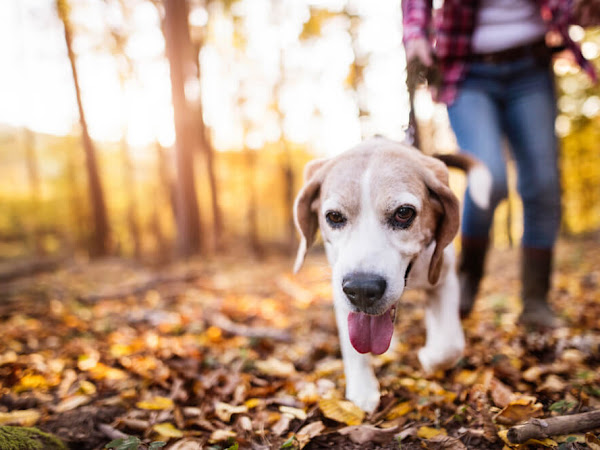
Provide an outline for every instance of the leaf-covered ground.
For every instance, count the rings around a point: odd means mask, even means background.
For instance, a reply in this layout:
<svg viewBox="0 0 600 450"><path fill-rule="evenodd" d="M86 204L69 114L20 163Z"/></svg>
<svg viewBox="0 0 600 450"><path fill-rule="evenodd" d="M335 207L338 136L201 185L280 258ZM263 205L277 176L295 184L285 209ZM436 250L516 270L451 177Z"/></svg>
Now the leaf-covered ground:
<svg viewBox="0 0 600 450"><path fill-rule="evenodd" d="M361 448L502 449L503 429L532 417L545 417L600 408L600 246L596 238L562 241L558 249L552 303L569 326L545 334L529 333L515 324L519 311L518 250L493 251L476 312L464 323L468 350L457 368L426 377L419 368L415 351L424 344L423 295L414 291L405 295L395 324L398 341L393 353L374 359L383 394L378 411L366 416L343 399L344 381L328 280L330 272L322 255L312 255L299 275L290 275L291 259L276 258L259 261L238 258L192 262L157 271L116 260L88 263L72 263L56 272L23 278L0 286L0 424L33 425L56 434L73 449L102 448L114 438L141 439L143 449L160 440L172 448L327 448L342 449ZM600 448L597 430L529 445L568 448Z"/></svg>

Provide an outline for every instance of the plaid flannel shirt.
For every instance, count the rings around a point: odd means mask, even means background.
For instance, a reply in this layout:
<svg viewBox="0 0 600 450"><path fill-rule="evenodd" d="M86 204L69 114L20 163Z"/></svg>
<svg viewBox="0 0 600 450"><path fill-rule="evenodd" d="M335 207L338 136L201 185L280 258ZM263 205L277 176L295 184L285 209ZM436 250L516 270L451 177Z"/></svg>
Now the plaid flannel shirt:
<svg viewBox="0 0 600 450"><path fill-rule="evenodd" d="M441 9L435 12L435 17L432 18L432 0L402 0L403 18L403 39L405 43L410 40L421 37L431 40L434 44L437 60L436 64L441 74L441 84L436 96L436 100L449 104L456 98L458 86L465 76L468 64L468 57L471 51L471 39L475 24L478 4L478 0L445 0ZM538 4L549 31L556 31L562 36L565 46L572 51L579 65L596 81L596 75L592 64L583 57L579 45L571 39L568 33L568 27L572 22L573 0L535 0Z"/></svg>

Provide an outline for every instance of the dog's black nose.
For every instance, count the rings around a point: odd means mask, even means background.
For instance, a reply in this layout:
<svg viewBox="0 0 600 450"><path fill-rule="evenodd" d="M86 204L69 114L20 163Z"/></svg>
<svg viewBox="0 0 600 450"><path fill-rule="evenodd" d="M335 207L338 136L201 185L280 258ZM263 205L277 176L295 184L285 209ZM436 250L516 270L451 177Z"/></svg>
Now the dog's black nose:
<svg viewBox="0 0 600 450"><path fill-rule="evenodd" d="M378 275L367 273L354 273L344 278L342 282L342 289L352 304L361 309L369 307L382 298L387 286L385 279Z"/></svg>

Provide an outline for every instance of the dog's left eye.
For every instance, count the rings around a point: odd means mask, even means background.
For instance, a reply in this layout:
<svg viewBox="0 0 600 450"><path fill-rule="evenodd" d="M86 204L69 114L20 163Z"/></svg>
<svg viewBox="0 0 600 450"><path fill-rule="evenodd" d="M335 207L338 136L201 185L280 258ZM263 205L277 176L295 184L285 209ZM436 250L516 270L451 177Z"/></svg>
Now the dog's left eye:
<svg viewBox="0 0 600 450"><path fill-rule="evenodd" d="M391 219L391 224L396 228L407 228L411 224L416 214L415 210L412 206L404 205L396 209Z"/></svg>

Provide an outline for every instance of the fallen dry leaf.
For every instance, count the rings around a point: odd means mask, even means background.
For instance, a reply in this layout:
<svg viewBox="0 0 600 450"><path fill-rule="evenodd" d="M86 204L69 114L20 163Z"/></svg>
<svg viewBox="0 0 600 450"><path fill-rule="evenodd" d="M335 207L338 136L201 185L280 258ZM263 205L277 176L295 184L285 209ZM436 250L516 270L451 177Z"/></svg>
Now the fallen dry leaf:
<svg viewBox="0 0 600 450"><path fill-rule="evenodd" d="M152 430L159 434L163 438L178 438L183 437L183 432L175 427L172 423L165 422L167 423L163 423L157 424L152 427Z"/></svg>
<svg viewBox="0 0 600 450"><path fill-rule="evenodd" d="M406 401L400 403L390 410L386 416L386 420L392 420L407 414L415 409L410 401Z"/></svg>
<svg viewBox="0 0 600 450"><path fill-rule="evenodd" d="M380 444L384 444L391 440L398 429L398 427L388 428L381 428L368 424L362 424L364 425L350 426L338 430L338 433L349 436L352 441L359 444L363 444L369 442Z"/></svg>
<svg viewBox="0 0 600 450"><path fill-rule="evenodd" d="M303 448L307 444L315 437L319 436L324 429L325 429L325 425L320 421L316 421L306 425L300 429L296 435L296 438L300 444L300 448Z"/></svg>
<svg viewBox="0 0 600 450"><path fill-rule="evenodd" d="M563 379L554 374L551 374L547 376L542 385L537 388L537 391L541 391L552 392L556 393L557 392L561 392L565 390L568 384L564 382Z"/></svg>
<svg viewBox="0 0 600 450"><path fill-rule="evenodd" d="M4 412L0 412L0 425L11 425L28 426L32 426L37 423L41 415L39 411L31 409L27 410L19 410L6 413Z"/></svg>
<svg viewBox="0 0 600 450"><path fill-rule="evenodd" d="M290 362L282 361L275 358L270 358L263 361L257 361L255 364L256 368L262 373L266 375L274 376L279 377L288 377L294 374L295 370L294 365Z"/></svg>
<svg viewBox="0 0 600 450"><path fill-rule="evenodd" d="M169 398L160 396L155 396L149 400L136 403L136 406L141 409L154 410L165 410L172 409L174 406L173 400Z"/></svg>
<svg viewBox="0 0 600 450"><path fill-rule="evenodd" d="M541 416L543 407L540 403L537 403L537 398L530 396L523 396L512 401L495 416L495 420L499 423L505 425L513 425L528 420L528 419Z"/></svg>
<svg viewBox="0 0 600 450"><path fill-rule="evenodd" d="M215 402L215 413L219 419L226 423L230 421L233 414L240 414L248 412L248 407L245 405L237 406L233 406L223 402Z"/></svg>
<svg viewBox="0 0 600 450"><path fill-rule="evenodd" d="M226 430L216 430L211 433L209 440L210 443L215 443L225 441L231 438L235 438L237 434L233 431L224 429Z"/></svg>
<svg viewBox="0 0 600 450"><path fill-rule="evenodd" d="M447 436L447 431L442 428L436 428L425 426L420 426L417 431L417 436L422 439L426 439L428 440L440 435Z"/></svg>
<svg viewBox="0 0 600 450"><path fill-rule="evenodd" d="M585 436L585 442L590 449L595 450L600 450L600 438L592 433L586 433Z"/></svg>
<svg viewBox="0 0 600 450"><path fill-rule="evenodd" d="M193 438L185 438L180 440L179 440L169 447L170 450L202 450L202 440Z"/></svg>
<svg viewBox="0 0 600 450"><path fill-rule="evenodd" d="M320 409L327 418L349 425L359 425L363 421L365 414L360 408L350 401L335 399L322 399L317 403Z"/></svg>
<svg viewBox="0 0 600 450"><path fill-rule="evenodd" d="M493 377L490 381L489 388L490 394L494 403L498 407L503 408L507 406L512 400L514 395L511 389L503 383Z"/></svg>
<svg viewBox="0 0 600 450"><path fill-rule="evenodd" d="M283 414L279 419L273 426L272 424L271 430L276 436L280 436L288 430L292 419L291 415Z"/></svg>
<svg viewBox="0 0 600 450"><path fill-rule="evenodd" d="M297 408L286 406L280 406L279 409L283 414L287 414L291 416L296 419L302 420L302 421L306 420L307 416L306 412L304 410Z"/></svg>
<svg viewBox="0 0 600 450"><path fill-rule="evenodd" d="M427 441L426 445L428 450L467 450L467 448L460 439L449 436L443 435L438 435L426 440Z"/></svg>
<svg viewBox="0 0 600 450"><path fill-rule="evenodd" d="M86 395L75 395L77 396L70 397L63 400L54 408L56 412L60 413L72 410L87 404L91 402L92 398Z"/></svg>

